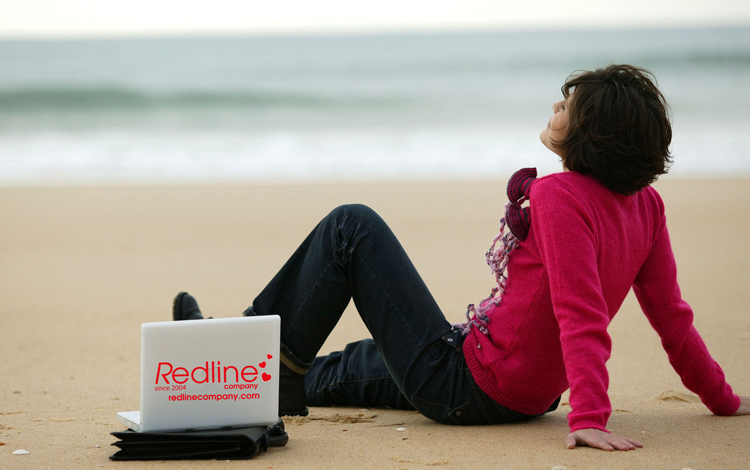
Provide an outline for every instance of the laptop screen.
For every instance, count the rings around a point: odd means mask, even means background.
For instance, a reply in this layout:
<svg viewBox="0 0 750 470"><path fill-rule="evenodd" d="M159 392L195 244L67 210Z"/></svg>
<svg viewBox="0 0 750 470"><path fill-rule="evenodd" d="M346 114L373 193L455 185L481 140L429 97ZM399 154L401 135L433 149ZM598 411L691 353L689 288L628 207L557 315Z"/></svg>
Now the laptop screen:
<svg viewBox="0 0 750 470"><path fill-rule="evenodd" d="M231 426L274 425L278 418L278 380L280 337L280 318L275 315L237 318L148 323L142 325L141 357L141 395L140 430L145 432Z"/></svg>

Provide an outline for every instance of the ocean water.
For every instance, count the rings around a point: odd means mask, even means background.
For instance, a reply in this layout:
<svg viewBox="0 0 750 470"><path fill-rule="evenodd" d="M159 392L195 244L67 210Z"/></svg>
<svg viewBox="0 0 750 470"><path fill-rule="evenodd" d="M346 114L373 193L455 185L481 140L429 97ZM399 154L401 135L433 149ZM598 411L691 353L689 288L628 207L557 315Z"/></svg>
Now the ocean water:
<svg viewBox="0 0 750 470"><path fill-rule="evenodd" d="M709 29L384 35L37 41L0 41L0 184L151 182L467 179L483 179L533 165L543 172L559 171L559 159L540 144L538 136L551 115L551 103L560 99L560 87L570 72L616 63L632 63L653 70L673 110L674 176L750 176L750 28Z"/></svg>

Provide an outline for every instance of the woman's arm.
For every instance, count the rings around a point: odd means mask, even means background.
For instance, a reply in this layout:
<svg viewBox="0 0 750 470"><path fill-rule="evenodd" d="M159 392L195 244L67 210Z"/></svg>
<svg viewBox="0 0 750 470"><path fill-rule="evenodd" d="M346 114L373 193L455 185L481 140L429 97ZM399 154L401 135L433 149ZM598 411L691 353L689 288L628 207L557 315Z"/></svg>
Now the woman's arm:
<svg viewBox="0 0 750 470"><path fill-rule="evenodd" d="M586 445L607 450L629 450L641 445L637 441L607 432L606 425L611 409L607 391L609 379L606 364L611 352L611 341L607 331L610 319L602 291L597 264L597 240L593 220L584 204L566 188L552 181L538 180L532 188L531 227L534 231L541 259L548 274L553 308L560 330L560 341L570 389L570 403L573 410L567 415L571 431L566 440L567 446Z"/></svg>
<svg viewBox="0 0 750 470"><path fill-rule="evenodd" d="M634 282L633 289L644 313L652 326L660 337L671 364L687 388L698 395L711 412L718 415L729 416L735 413L740 405L740 400L726 381L722 368L711 356L701 337L693 325L693 310L682 298L677 279L677 270L665 219L663 217L660 228L650 253Z"/></svg>
<svg viewBox="0 0 750 470"><path fill-rule="evenodd" d="M608 379L606 363L611 351L611 341L607 331L609 319L596 263L597 241L585 208L573 195L559 187L541 185L537 182L535 198L536 203L532 208L532 229L536 230L540 255L548 274L553 307L560 329L560 339L571 391L570 402L573 409L568 416L571 433L566 436L566 446L570 449L580 446L588 446L608 451L621 450L632 450L643 445L636 440L608 432L605 426L611 412L611 406L607 395Z"/></svg>

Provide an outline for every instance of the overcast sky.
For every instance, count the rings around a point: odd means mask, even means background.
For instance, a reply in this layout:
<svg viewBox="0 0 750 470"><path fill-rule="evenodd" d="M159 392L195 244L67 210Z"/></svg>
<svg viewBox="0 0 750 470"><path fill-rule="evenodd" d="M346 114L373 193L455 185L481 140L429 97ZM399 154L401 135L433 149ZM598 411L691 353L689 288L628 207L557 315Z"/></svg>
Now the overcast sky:
<svg viewBox="0 0 750 470"><path fill-rule="evenodd" d="M192 35L317 33L476 29L550 29L631 27L636 26L750 25L750 0L463 0L457 1L435 0L208 0L0 0L0 38L45 37Z"/></svg>

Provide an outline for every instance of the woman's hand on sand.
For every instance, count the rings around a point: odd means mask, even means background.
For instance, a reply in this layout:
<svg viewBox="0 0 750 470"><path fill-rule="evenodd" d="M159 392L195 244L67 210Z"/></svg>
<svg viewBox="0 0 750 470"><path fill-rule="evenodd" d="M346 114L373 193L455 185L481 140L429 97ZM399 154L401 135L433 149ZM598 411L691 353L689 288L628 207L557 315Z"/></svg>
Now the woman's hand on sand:
<svg viewBox="0 0 750 470"><path fill-rule="evenodd" d="M593 447L608 451L621 450L625 451L630 450L634 450L638 447L644 447L641 443L633 439L606 432L596 429L589 428L587 429L581 429L569 434L566 439L566 445L568 449L574 449L576 445Z"/></svg>
<svg viewBox="0 0 750 470"><path fill-rule="evenodd" d="M740 399L741 399L741 403L739 409L735 412L733 416L746 415L750 415L750 397L748 396L741 396Z"/></svg>

